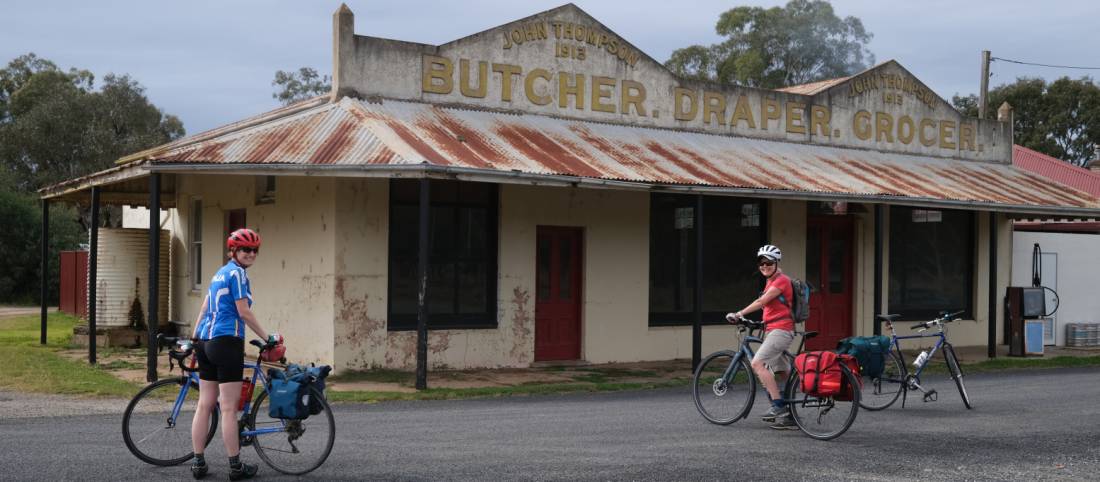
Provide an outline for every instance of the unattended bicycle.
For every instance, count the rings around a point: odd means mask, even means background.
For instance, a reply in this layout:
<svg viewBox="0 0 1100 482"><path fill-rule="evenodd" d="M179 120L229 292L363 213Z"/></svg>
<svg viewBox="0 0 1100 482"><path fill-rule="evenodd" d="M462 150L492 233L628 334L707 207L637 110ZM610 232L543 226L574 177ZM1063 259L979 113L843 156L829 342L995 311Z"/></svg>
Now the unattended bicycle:
<svg viewBox="0 0 1100 482"><path fill-rule="evenodd" d="M167 466L182 464L192 458L191 428L199 390L199 380L192 355L194 347L188 339L157 336L158 348L175 345L169 352L170 364L177 363L183 371L182 375L159 380L145 387L128 404L122 420L123 438L128 449L141 460L154 465ZM327 459L333 447L335 432L332 410L322 394L311 385L309 395L321 408L319 413L301 421L269 417L268 380L262 370L261 360L267 345L257 339L250 343L261 350L255 363L245 361L244 370L252 370L251 379L246 378L253 388L259 386L263 388L253 401L251 388L241 399L240 415L236 428L240 433L241 446L253 446L261 459L272 468L284 474L301 475L316 469ZM219 424L219 409L211 412L209 431L203 445L209 445Z"/></svg>
<svg viewBox="0 0 1100 482"><path fill-rule="evenodd" d="M757 381L750 365L754 352L750 344L761 345L764 323L743 319L738 322L741 340L738 350L720 350L709 355L699 364L694 373L692 391L695 404L701 415L709 422L720 425L728 425L749 416L757 393ZM851 400L844 400L839 397L820 397L804 393L798 375L794 370L794 356L786 351L782 354L788 361L792 371L782 390L783 398L800 430L816 440L828 440L838 437L848 430L855 420L859 406L860 391L854 389ZM849 387L859 383L858 375L854 374L843 365L839 365ZM802 351L805 341L818 335L816 331L796 332L795 336L802 335L797 353Z"/></svg>
<svg viewBox="0 0 1100 482"><path fill-rule="evenodd" d="M891 332L891 348L886 357L882 374L876 377L864 377L861 402L862 407L869 410L882 410L892 405L901 395L903 408L909 391L920 391L925 402L937 401L938 397L937 391L926 387L922 384L921 375L934 355L942 350L950 375L957 387L963 402L967 409L971 410L972 406L963 382L963 372L953 347L947 339L946 326L963 312L959 311L952 313L943 312L939 318L913 325L911 329L920 330L917 335L898 336L892 322L902 315L894 314L877 316ZM931 350L922 353L914 363L915 371L911 373L900 345L900 340L932 337L938 339ZM932 333L924 333L933 327L938 330Z"/></svg>

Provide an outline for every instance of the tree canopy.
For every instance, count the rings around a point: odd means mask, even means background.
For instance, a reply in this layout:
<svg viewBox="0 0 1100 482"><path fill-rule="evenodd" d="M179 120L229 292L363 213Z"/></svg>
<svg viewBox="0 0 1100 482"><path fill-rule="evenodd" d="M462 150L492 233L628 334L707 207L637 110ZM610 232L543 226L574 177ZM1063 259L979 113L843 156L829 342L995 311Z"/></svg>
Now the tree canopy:
<svg viewBox="0 0 1100 482"><path fill-rule="evenodd" d="M0 70L0 219L4 220L4 229L0 230L0 302L38 302L40 282L38 248L40 241L41 208L33 191L43 186L109 168L120 157L168 142L182 136L185 128L177 117L165 114L146 98L143 87L127 75L106 74L97 89L95 77L90 71L78 69L63 71L54 63L30 53L13 60ZM78 248L88 237L76 208L55 203L50 206L49 273L49 303L57 303L58 251Z"/></svg>
<svg viewBox="0 0 1100 482"><path fill-rule="evenodd" d="M276 88L276 92L272 94L273 98L279 100L284 106L292 103L329 93L331 89L331 78L327 76L320 76L316 70L306 67L302 67L296 72L278 70L272 83Z"/></svg>
<svg viewBox="0 0 1100 482"><path fill-rule="evenodd" d="M1041 78L1018 78L1015 82L998 86L989 92L987 118L995 118L997 110L1002 103L1007 102L1013 107L1014 143L1081 166L1096 158L1095 148L1100 145L1100 87L1090 78L1073 79L1063 77L1049 83ZM951 102L964 114L976 117L978 113L978 99L976 95L961 96L955 95Z"/></svg>
<svg viewBox="0 0 1100 482"><path fill-rule="evenodd" d="M174 140L185 134L182 123L177 117L165 114L145 98L143 87L127 75L106 74L98 90L95 85L95 77L90 71L74 69L64 72L53 63L30 53L11 61L0 73L0 165L11 174L11 180L19 190L30 191L46 185L111 167L114 161L125 155Z"/></svg>
<svg viewBox="0 0 1100 482"><path fill-rule="evenodd" d="M676 50L664 65L682 77L767 88L778 88L851 75L867 68L874 63L874 56L866 46L872 36L857 17L838 18L830 3L824 0L791 0L783 8L737 7L722 13L716 25L717 34L727 38L723 42L709 46L695 45Z"/></svg>

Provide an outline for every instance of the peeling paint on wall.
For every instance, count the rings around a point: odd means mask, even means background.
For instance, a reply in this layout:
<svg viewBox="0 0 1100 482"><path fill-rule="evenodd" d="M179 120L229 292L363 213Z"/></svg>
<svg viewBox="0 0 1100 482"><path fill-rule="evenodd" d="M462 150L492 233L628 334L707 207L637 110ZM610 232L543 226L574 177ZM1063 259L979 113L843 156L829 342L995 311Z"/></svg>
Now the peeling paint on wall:
<svg viewBox="0 0 1100 482"><path fill-rule="evenodd" d="M533 317L529 311L527 305L530 300L528 291L518 286L513 289L511 304L514 310L511 318L513 339L511 343L510 356L511 360L517 363L527 363L531 361L533 353L528 350L528 345L531 337Z"/></svg>
<svg viewBox="0 0 1100 482"><path fill-rule="evenodd" d="M385 366L392 368L411 368L415 367L416 338L416 331L407 331L390 333L387 339L387 345L385 359Z"/></svg>

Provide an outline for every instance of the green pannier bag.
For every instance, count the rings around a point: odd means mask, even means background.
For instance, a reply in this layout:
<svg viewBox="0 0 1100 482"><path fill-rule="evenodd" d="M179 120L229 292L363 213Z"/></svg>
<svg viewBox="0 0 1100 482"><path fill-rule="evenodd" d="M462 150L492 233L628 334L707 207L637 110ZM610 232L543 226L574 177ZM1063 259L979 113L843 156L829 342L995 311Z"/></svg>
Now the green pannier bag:
<svg viewBox="0 0 1100 482"><path fill-rule="evenodd" d="M847 354L855 356L860 365L862 375L873 378L880 377L884 370L887 357L891 349L891 337L881 336L848 337L843 339L838 343L837 352L841 354Z"/></svg>

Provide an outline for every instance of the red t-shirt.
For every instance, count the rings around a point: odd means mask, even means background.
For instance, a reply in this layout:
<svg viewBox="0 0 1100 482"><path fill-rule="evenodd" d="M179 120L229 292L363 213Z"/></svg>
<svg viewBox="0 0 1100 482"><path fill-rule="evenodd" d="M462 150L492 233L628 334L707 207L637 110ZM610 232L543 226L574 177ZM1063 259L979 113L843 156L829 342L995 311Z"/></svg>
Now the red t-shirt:
<svg viewBox="0 0 1100 482"><path fill-rule="evenodd" d="M789 331L794 331L794 323L790 308L778 296L765 305L763 309L763 318L766 324L765 332L777 329L781 329ZM766 292L772 287L778 288L783 297L789 304L793 297L793 288L790 280L785 274L779 274L767 282L764 291Z"/></svg>

